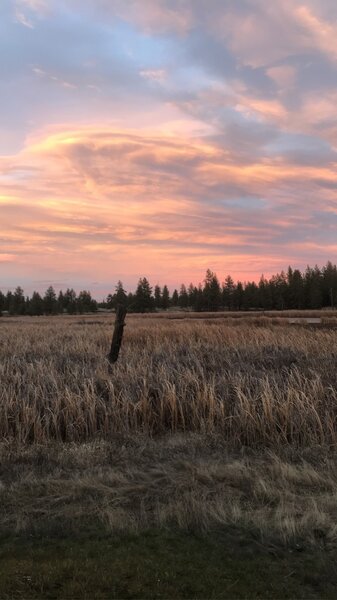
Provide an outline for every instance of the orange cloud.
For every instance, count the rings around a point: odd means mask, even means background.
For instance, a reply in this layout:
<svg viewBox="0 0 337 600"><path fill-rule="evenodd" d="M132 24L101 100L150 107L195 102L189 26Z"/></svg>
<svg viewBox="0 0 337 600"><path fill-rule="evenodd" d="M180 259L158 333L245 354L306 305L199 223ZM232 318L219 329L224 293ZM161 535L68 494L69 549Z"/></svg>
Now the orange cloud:
<svg viewBox="0 0 337 600"><path fill-rule="evenodd" d="M306 206L293 200L286 192L290 185L301 194L318 179L328 185L337 184L336 168L290 164L278 158L261 159L244 166L234 163L230 148L221 149L209 140L164 135L159 131L137 131L98 127L84 127L51 133L34 139L16 156L2 158L0 162L2 193L0 197L2 253L2 262L15 259L18 274L34 272L37 268L44 273L80 279L91 277L115 281L117 276L133 282L142 272L157 280L172 282L201 278L207 265L219 270L219 274L231 271L242 277L258 276L268 262L270 268L292 261L292 254L298 250L297 224L302 220L302 227L311 217L309 199Z"/></svg>

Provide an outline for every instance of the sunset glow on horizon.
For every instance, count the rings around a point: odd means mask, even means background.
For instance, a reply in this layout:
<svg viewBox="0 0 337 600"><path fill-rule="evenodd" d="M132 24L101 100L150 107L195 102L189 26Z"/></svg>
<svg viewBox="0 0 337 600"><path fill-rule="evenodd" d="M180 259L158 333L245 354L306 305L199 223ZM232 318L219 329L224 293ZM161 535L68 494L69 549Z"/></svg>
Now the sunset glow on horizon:
<svg viewBox="0 0 337 600"><path fill-rule="evenodd" d="M207 267L216 272L221 282L229 273L237 280L257 280L291 266L300 268L337 259L337 3L333 0L109 0L2 0L0 8L1 51L0 178L0 290L21 285L27 292L53 285L57 288L90 289L97 299L109 293L120 278L128 290L134 289L140 276L147 276L152 284L168 284L170 288L202 281Z"/></svg>

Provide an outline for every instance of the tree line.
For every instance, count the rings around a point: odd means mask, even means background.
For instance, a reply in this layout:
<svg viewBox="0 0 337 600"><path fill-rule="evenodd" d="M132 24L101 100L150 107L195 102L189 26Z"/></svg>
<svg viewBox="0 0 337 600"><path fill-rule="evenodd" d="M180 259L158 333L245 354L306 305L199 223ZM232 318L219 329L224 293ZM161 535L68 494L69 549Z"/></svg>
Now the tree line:
<svg viewBox="0 0 337 600"><path fill-rule="evenodd" d="M12 315L53 315L60 314L65 312L69 314L82 314L88 312L96 312L98 308L98 302L91 297L90 291L82 291L77 295L73 289L67 289L64 294L61 290L57 296L53 287L50 285L42 297L38 292L34 291L31 297L25 296L24 291L19 285L14 292L10 291L5 294L0 291L0 313L7 312Z"/></svg>
<svg viewBox="0 0 337 600"><path fill-rule="evenodd" d="M290 268L267 279L262 275L259 282L235 282L229 274L221 284L217 275L208 268L203 283L196 286L191 284L187 287L183 284L171 294L167 285L152 287L146 277L140 278L135 292L127 292L120 280L112 293L102 302L98 302L92 298L89 291L82 291L77 295L73 289L68 289L64 292L60 291L58 296L51 285L42 297L37 291L30 297L25 296L22 287L17 287L14 292L8 291L6 295L0 291L0 312L7 311L11 314L28 315L50 315L63 313L80 314L87 312L96 312L99 308L114 309L119 303L127 306L128 312L149 312L174 308L198 311L239 310L251 310L320 309L324 307L335 307L337 303L337 267L330 262L320 269L317 265L313 268L308 266L304 272Z"/></svg>

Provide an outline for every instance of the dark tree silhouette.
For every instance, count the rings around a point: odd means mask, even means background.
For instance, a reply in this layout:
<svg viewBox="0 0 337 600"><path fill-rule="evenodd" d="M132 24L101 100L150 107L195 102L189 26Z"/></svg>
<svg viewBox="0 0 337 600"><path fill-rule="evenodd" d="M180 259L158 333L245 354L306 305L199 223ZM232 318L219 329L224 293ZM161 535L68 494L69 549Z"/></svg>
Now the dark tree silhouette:
<svg viewBox="0 0 337 600"><path fill-rule="evenodd" d="M150 285L148 280L144 277L139 279L138 285L135 294L133 305L133 309L137 312L148 312L154 310L154 300L152 296L152 289Z"/></svg>
<svg viewBox="0 0 337 600"><path fill-rule="evenodd" d="M169 291L167 285L164 285L162 293L162 303L161 305L164 310L168 309L170 304L170 296Z"/></svg>
<svg viewBox="0 0 337 600"><path fill-rule="evenodd" d="M156 285L153 297L151 286L146 278L140 278L135 293L127 293L121 281L117 282L114 294L109 294L105 301L98 304L91 296L89 291L81 291L77 297L75 290L69 288L64 292L60 291L57 298L54 288L50 285L42 299L38 292L34 292L31 298L25 297L22 287L18 286L14 292L9 291L5 294L0 291L0 314L7 311L11 314L19 314L38 315L44 313L50 315L65 311L70 314L96 311L97 307L115 309L118 304L126 306L129 312L146 312L154 310L166 310L170 307L186 310L191 309L196 311L241 310L319 309L325 307L335 307L337 303L337 266L329 262L322 268L308 266L303 274L299 269L288 268L286 274L283 270L268 279L262 275L258 283L252 281L235 283L231 275L227 275L221 288L217 275L208 268L203 285L195 286L191 283L188 288L182 283L179 293L174 289L171 299L168 287Z"/></svg>

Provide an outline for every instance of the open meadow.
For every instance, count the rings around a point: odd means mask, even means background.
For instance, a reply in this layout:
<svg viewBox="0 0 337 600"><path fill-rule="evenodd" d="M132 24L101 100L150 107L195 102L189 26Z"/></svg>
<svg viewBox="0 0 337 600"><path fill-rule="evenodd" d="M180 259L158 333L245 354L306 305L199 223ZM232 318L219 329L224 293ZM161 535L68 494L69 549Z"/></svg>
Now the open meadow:
<svg viewBox="0 0 337 600"><path fill-rule="evenodd" d="M39 597L52 581L60 581L49 597L75 594L90 597L178 597L202 597L207 589L212 597L250 597L295 597L332 597L337 581L335 562L337 546L337 314L328 312L319 326L289 325L288 319L275 315L168 314L128 316L119 362L111 366L107 360L114 315L99 313L93 316L0 318L0 530L3 541L1 587L6 597ZM84 591L74 575L76 558L68 549L82 533L101 535L101 551L123 553L126 542L135 556L148 552L147 540L162 559L162 571L156 586L134 588L130 577L122 588L92 591L88 580ZM197 552L188 544L199 543L227 564L223 549L229 545L234 558L224 580L213 578L207 558L199 567L205 574L201 587L192 588L181 580L162 549L176 544L180 535L189 553ZM14 559L15 552L33 538L43 547L54 538L72 538L57 551L66 556L62 574L50 571L39 554L33 563ZM254 573L254 587L249 579L250 567ZM266 572L274 573L270 581L266 584ZM118 563L115 567L120 574L124 568ZM146 563L141 571L147 577Z"/></svg>

